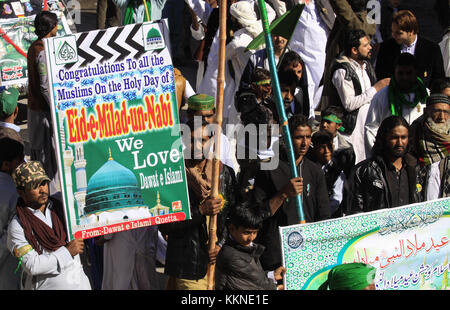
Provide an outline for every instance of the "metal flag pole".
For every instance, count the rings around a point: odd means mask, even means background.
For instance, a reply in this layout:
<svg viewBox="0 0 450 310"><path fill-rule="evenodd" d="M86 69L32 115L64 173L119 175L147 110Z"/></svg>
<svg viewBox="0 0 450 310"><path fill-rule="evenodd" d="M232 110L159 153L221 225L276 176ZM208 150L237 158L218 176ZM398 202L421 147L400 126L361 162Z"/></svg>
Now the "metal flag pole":
<svg viewBox="0 0 450 310"><path fill-rule="evenodd" d="M283 134L286 144L288 158L293 178L299 177L296 167L296 162L294 152L293 152L291 136L289 131L288 122L281 93L276 66L272 41L267 14L266 8L264 0L258 0L258 4L260 11L265 40L266 48L271 76L272 82L272 87L274 91L276 107L277 109ZM304 214L302 206L301 195L296 195L296 202L299 218L299 223L305 223Z"/></svg>

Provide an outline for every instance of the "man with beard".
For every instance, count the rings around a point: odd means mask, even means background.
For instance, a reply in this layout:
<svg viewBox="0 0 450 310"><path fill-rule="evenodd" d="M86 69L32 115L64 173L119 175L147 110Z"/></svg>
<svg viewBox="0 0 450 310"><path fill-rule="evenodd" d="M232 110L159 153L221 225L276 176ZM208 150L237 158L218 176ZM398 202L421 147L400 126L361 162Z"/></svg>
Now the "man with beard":
<svg viewBox="0 0 450 310"><path fill-rule="evenodd" d="M390 116L382 122L377 134L371 157L357 165L353 170L349 180L352 195L350 205L346 206L350 209L344 214L352 214L362 212L368 212L380 209L397 207L422 201L422 196L421 187L418 183L417 176L418 169L417 162L413 156L408 153L408 139L409 125L403 117L399 116Z"/></svg>
<svg viewBox="0 0 450 310"><path fill-rule="evenodd" d="M420 176L423 186L424 196L426 200L431 200L450 196L450 123L449 119L450 107L450 100L448 96L443 94L432 94L427 99L426 106L423 116L419 117L411 126L410 138L412 141L412 147L413 155L417 158L420 165L419 178Z"/></svg>
<svg viewBox="0 0 450 310"><path fill-rule="evenodd" d="M299 177L293 179L286 153L280 149L280 160L277 169L271 170L260 170L255 178L255 188L253 192L254 202L264 214L265 219L256 241L265 246L266 249L260 258L264 270L274 270L282 265L281 245L277 229L281 226L298 224L299 220L295 197L300 194L306 223L309 223L329 219L331 215L325 177L321 167L307 158L306 155L310 147L312 130L305 116L301 115L294 115L289 120L289 129L292 139L292 145L296 161L296 167Z"/></svg>
<svg viewBox="0 0 450 310"><path fill-rule="evenodd" d="M16 215L12 220L8 228L7 246L11 253L16 256L23 271L21 284L23 285L22 289L31 290L78 290L91 289L89 280L84 272L79 256L84 250L84 244L83 239L75 239L69 242L62 205L59 201L49 196L49 178L46 174L41 163L36 160L20 164L14 171L12 177L20 197L17 202Z"/></svg>
<svg viewBox="0 0 450 310"><path fill-rule="evenodd" d="M378 128L382 120L391 115L398 115L404 117L410 126L414 121L422 115L425 107L426 98L428 97L428 91L425 87L422 81L417 74L417 68L416 59L414 55L407 53L403 53L398 57L394 71L394 75L388 86L374 96L368 110L364 126L365 138L365 152L368 157L370 154Z"/></svg>
<svg viewBox="0 0 450 310"><path fill-rule="evenodd" d="M186 111L186 123L195 123L196 118L200 125L203 121L208 124L214 124L214 121L216 113L215 102L215 98L206 94L196 94L189 97L187 101L188 101L188 107ZM231 147L230 141L226 135L222 131L220 142L221 142L220 147L221 154L220 157L221 161L228 166L233 168L236 175L239 167ZM213 150L213 143L211 146L211 153Z"/></svg>
<svg viewBox="0 0 450 310"><path fill-rule="evenodd" d="M329 105L343 107L344 113L342 120L342 126L346 129L343 133L344 137L354 146L357 163L365 159L364 148L364 122L367 112L370 103L375 94L389 84L390 77L377 82L374 70L370 62L371 52L371 47L369 38L363 30L351 30L346 33L344 48L344 53L339 57L336 60L331 71L331 77L332 87Z"/></svg>
<svg viewBox="0 0 450 310"><path fill-rule="evenodd" d="M191 212L191 220L161 225L158 227L162 234L167 236L167 248L165 266L165 272L169 277L166 289L173 290L207 290L207 271L209 262L214 263L218 252L225 241L228 234L225 225L225 221L228 210L234 206L236 180L232 168L220 162L219 198L211 198L213 162L210 151L211 135L207 128L208 123L204 122L201 126L195 127L193 122L189 122L190 134L183 134L183 138L191 141L185 143L185 168L188 187ZM217 241L215 249L209 252L208 238L209 226L209 217L217 214Z"/></svg>

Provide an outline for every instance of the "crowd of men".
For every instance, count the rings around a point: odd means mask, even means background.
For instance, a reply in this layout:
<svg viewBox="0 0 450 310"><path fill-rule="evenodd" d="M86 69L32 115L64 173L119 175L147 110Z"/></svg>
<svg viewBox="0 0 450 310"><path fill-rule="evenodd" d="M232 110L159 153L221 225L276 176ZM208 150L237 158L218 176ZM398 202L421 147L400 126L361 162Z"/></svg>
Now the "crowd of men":
<svg viewBox="0 0 450 310"><path fill-rule="evenodd" d="M282 102L278 108L266 49L246 50L247 46L262 30L258 4L254 0L227 1L226 62L221 139L219 198L211 197L214 140L218 65L219 8L216 0L185 0L184 6L189 17L190 42L197 49L189 56L196 61L196 77L191 82L183 76L180 34L179 6L168 0L161 16L169 19L177 96L180 118L190 129L190 136L184 136L186 173L192 220L130 230L87 240L77 239L68 241L62 205L58 197L59 180L51 121L45 52L42 40L56 35L57 16L45 11L36 16L35 27L38 38L28 50L28 125L30 144L29 159L25 160L25 146L18 126L14 124L18 113L18 91L13 88L3 89L0 96L0 289L156 289L156 266L161 265L167 278L165 289L177 290L206 289L208 265L215 264L215 289L283 289L284 269L278 227L296 224L300 221L295 199L300 195L305 219L309 223L387 208L392 208L450 196L450 78L448 24L448 1L428 1L409 10L406 1L380 1L382 24L377 24L370 18L366 0L266 0L269 21L275 20L296 4L306 4L291 38L272 36ZM148 1L98 0L99 28L142 22L155 15L145 11L165 1ZM363 264L349 264L334 268L320 289L374 289L374 268ZM421 35L422 26L414 12L428 10L434 14L437 26L421 18L435 36ZM212 248L209 244L209 217L217 215L217 243ZM281 132L280 113L284 111L287 117L291 146ZM293 151L298 178L293 176L288 155Z"/></svg>

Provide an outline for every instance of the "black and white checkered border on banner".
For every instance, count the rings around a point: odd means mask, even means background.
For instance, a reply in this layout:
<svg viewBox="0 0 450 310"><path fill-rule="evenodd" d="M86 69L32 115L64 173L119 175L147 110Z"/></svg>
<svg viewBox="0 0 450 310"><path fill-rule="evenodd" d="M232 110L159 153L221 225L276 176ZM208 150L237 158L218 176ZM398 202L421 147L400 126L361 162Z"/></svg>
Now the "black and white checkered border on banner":
<svg viewBox="0 0 450 310"><path fill-rule="evenodd" d="M126 26L108 28L108 29L79 33L75 34L77 44L78 62L65 65L65 69L72 69L82 68L90 64L102 63L106 61L111 62L116 62L121 61L126 58L131 58L138 59L145 51L143 44L142 30L141 29L142 24L135 24Z"/></svg>

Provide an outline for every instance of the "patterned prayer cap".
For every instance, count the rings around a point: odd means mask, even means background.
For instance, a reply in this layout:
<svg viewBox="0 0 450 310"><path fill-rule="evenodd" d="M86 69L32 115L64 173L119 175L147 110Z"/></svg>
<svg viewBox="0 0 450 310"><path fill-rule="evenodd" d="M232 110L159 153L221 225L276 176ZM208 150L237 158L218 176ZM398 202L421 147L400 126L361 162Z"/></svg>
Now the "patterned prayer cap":
<svg viewBox="0 0 450 310"><path fill-rule="evenodd" d="M437 93L429 95L426 101L426 106L442 103L443 104L450 104L450 100L448 96L443 94Z"/></svg>

